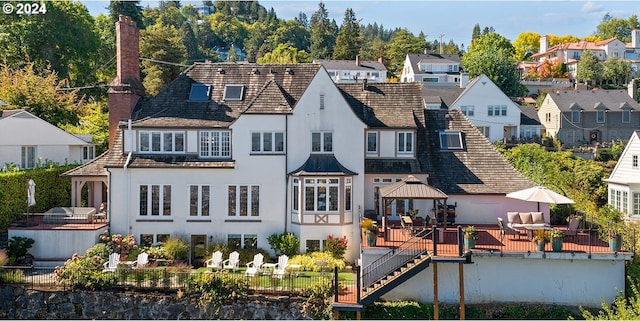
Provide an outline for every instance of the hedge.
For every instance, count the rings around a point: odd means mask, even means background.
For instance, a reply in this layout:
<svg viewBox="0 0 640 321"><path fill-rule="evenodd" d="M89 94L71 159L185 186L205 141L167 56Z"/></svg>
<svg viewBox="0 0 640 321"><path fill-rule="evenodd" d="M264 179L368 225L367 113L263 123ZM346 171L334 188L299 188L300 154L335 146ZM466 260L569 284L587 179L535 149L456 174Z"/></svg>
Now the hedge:
<svg viewBox="0 0 640 321"><path fill-rule="evenodd" d="M30 213L42 213L54 207L65 206L70 206L71 202L71 178L59 176L63 173L78 166L76 163L71 165L42 167L23 171L0 172L0 230L6 229L11 223L20 218L20 214L26 212L27 208L26 204L27 198L27 186L29 179L33 179L36 185L36 189L35 196L36 204L28 208Z"/></svg>

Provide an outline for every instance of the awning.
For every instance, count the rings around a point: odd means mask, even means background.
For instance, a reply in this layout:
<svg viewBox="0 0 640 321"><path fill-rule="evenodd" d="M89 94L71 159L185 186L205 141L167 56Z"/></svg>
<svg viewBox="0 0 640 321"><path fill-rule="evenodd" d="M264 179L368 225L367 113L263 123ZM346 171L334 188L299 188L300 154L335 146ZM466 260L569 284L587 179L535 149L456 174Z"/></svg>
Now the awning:
<svg viewBox="0 0 640 321"><path fill-rule="evenodd" d="M347 176L358 175L357 173L350 170L345 167L337 160L333 154L312 154L301 167L289 173L289 175L300 176L334 176L338 175Z"/></svg>

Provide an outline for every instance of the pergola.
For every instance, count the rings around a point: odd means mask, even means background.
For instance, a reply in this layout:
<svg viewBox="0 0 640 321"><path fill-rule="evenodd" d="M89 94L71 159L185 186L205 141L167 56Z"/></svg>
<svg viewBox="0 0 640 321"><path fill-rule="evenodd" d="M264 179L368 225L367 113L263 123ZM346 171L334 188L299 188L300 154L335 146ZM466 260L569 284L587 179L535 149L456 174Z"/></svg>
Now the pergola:
<svg viewBox="0 0 640 321"><path fill-rule="evenodd" d="M429 199L433 200L433 204L434 214L437 215L436 204L436 200L443 200L445 210L448 197L445 193L438 189L423 182L413 175L408 175L408 176L393 184L380 188L380 192L382 197L384 207L382 220L382 224L385 240L388 240L388 235L386 230L387 218L386 207L390 205L397 199ZM446 215L444 223L446 227Z"/></svg>

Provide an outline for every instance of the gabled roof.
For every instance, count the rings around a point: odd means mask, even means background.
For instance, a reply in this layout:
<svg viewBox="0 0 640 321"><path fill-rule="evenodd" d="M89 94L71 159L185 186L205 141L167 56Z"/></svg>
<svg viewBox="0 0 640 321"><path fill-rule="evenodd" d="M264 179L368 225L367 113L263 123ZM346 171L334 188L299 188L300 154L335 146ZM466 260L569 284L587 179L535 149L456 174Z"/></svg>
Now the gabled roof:
<svg viewBox="0 0 640 321"><path fill-rule="evenodd" d="M436 97L445 105L441 108L449 108L463 92L465 88L453 87L436 87L426 86L422 88L422 95L426 103L436 101Z"/></svg>
<svg viewBox="0 0 640 321"><path fill-rule="evenodd" d="M525 106L519 105L519 107L521 111L521 120L520 125L539 126L541 126L541 123L535 106Z"/></svg>
<svg viewBox="0 0 640 321"><path fill-rule="evenodd" d="M479 130L458 110L425 110L425 126L418 134L417 148L419 152L417 156L423 166L429 174L429 184L449 195L456 194L503 194L531 187L535 184L518 172L495 148ZM466 148L464 150L452 151L441 150L438 132L443 130L454 131L460 131L463 135L463 140Z"/></svg>
<svg viewBox="0 0 640 321"><path fill-rule="evenodd" d="M315 63L320 64L328 70L342 70L375 71L388 71L382 62L376 61L360 61L360 64L358 65L355 60L329 60L317 59L312 61Z"/></svg>
<svg viewBox="0 0 640 321"><path fill-rule="evenodd" d="M258 64L236 63L194 63L156 96L141 98L132 114L134 127L185 127L216 128L227 127L237 119L242 112L263 113L285 113L290 111L321 67L319 64ZM210 85L210 101L189 101L190 86L195 83ZM244 92L241 100L224 100L225 89L226 85L244 85ZM273 101L279 102L273 105Z"/></svg>
<svg viewBox="0 0 640 321"><path fill-rule="evenodd" d="M418 67L419 64L456 64L460 65L461 61L459 55L449 54L407 54L412 70L414 74L423 74L428 72L421 71Z"/></svg>
<svg viewBox="0 0 640 321"><path fill-rule="evenodd" d="M415 117L422 118L420 111L422 110L424 105L420 93L421 87L419 83L371 83L366 85L366 91L363 84L336 84L341 93L356 115L369 127L412 128L416 128L416 122Z"/></svg>
<svg viewBox="0 0 640 321"><path fill-rule="evenodd" d="M548 97L553 100L558 107L563 112L570 112L576 104L582 108L584 112L594 112L599 109L607 109L610 111L622 111L621 106L629 106L630 109L638 110L638 104L628 94L625 90L561 90L548 93Z"/></svg>

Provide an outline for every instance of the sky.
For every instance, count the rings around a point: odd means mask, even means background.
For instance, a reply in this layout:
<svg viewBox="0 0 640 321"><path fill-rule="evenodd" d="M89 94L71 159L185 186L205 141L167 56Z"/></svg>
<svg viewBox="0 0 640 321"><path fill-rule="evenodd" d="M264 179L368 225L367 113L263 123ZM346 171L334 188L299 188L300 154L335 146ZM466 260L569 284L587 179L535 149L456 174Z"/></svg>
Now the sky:
<svg viewBox="0 0 640 321"><path fill-rule="evenodd" d="M370 1L365 0L351 1L323 0L330 19L334 19L341 26L346 8L352 8L356 17L364 25L376 23L387 29L406 28L416 36L422 31L430 42L441 39L446 43L452 40L459 45L468 46L474 25L479 24L481 28L493 27L497 33L513 41L523 32L535 32L542 35L551 34L559 36L569 35L584 37L593 34L606 13L616 18L626 19L633 14L640 15L640 1L608 1L604 0L592 1L530 1L526 0L512 1L459 1L455 0L443 1L428 0L418 1L400 1L392 0ZM299 1L258 1L268 10L273 7L279 19L292 19L302 12L309 18L318 8L319 1L297 0ZM107 14L108 1L99 0L81 0L87 7L92 15ZM158 6L158 1L141 0L141 5L154 7ZM200 5L201 1L181 0L182 5Z"/></svg>

